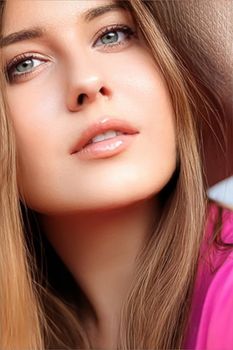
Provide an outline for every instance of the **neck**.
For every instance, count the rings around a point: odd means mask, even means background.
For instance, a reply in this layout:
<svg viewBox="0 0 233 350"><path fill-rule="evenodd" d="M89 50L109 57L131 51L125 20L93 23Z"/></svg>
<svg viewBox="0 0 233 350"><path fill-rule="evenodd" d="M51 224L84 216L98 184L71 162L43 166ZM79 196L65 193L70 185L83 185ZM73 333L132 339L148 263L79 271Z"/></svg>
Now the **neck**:
<svg viewBox="0 0 233 350"><path fill-rule="evenodd" d="M42 216L41 220L44 231L49 240L85 294L88 300L92 306L96 316L95 324L100 333L110 332L106 327L114 328L114 325L118 323L121 309L124 300L132 282L136 265L135 260L146 239L153 229L154 224L158 215L158 207L155 197L130 206L105 212L60 216Z"/></svg>

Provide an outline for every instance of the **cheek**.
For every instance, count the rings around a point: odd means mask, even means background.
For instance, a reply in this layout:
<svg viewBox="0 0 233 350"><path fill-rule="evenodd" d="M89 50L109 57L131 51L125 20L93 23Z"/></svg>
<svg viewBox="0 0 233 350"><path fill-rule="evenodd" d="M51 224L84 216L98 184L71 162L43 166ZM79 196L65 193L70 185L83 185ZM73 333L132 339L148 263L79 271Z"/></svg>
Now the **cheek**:
<svg viewBox="0 0 233 350"><path fill-rule="evenodd" d="M143 178L142 184L146 187L148 192L158 193L167 183L171 177L176 167L177 161L176 129L174 112L167 86L163 77L156 66L151 56L144 53L139 60L135 59L131 67L131 86L129 90L132 94L130 101L136 103L136 114L142 123L141 133L146 136L142 140L142 146L137 154L138 159L142 160L143 167L141 171ZM142 170L147 168L147 174ZM127 97L124 105L127 106Z"/></svg>
<svg viewBox="0 0 233 350"><path fill-rule="evenodd" d="M132 57L128 57L130 62L127 62L127 56L122 64L121 73L117 72L113 72L115 89L114 94L117 101L120 105L124 106L124 110L131 118L137 122L145 121L141 126L148 128L148 133L154 133L157 129L159 137L167 139L168 137L173 142L175 138L175 126L174 113L168 89L164 79L153 59L147 51L144 50L140 51ZM135 111L135 115L132 115L132 111Z"/></svg>
<svg viewBox="0 0 233 350"><path fill-rule="evenodd" d="M58 139L61 139L61 134L62 128L59 123L59 119L56 123L54 116L58 114L56 109L58 98L58 94L54 89L52 94L46 91L46 85L44 89L36 88L26 88L27 82L23 88L23 84L19 87L12 87L8 93L8 102L10 110L10 117L13 123L16 138L18 169L18 183L21 190L23 183L25 187L35 180L40 176L40 173L45 174L45 171L49 163L53 165L53 157L51 157L51 151L55 149L60 150L58 146ZM46 177L43 175L42 179Z"/></svg>
<svg viewBox="0 0 233 350"><path fill-rule="evenodd" d="M141 127L142 134L147 136L143 139L144 147L138 157L142 157L151 162L150 166L154 173L156 169L165 174L167 168L168 174L176 167L176 131L175 118L170 96L167 86L163 77L149 54L144 51L139 55L135 55L134 59L121 70L121 80L118 74L117 82L118 88L116 91L116 96L120 105L124 106L124 110L126 114L132 117L132 121L136 120ZM146 149L147 154L144 153ZM132 116L132 110L134 113Z"/></svg>
<svg viewBox="0 0 233 350"><path fill-rule="evenodd" d="M38 151L47 147L54 143L54 134L58 133L59 137L60 122L58 112L61 114L61 109L59 112L58 107L61 103L61 94L56 84L49 83L39 78L32 80L29 82L16 84L16 85L9 88L7 92L7 97L10 110L10 116L13 122L19 154L24 154L30 150L33 154L37 155Z"/></svg>

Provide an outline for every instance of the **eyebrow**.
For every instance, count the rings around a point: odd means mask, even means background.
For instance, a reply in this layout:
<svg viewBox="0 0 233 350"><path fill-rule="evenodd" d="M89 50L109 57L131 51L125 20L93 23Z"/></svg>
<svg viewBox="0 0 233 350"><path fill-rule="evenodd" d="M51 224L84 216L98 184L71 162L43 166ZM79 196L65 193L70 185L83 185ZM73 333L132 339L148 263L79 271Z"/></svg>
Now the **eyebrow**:
<svg viewBox="0 0 233 350"><path fill-rule="evenodd" d="M32 27L28 29L24 29L17 32L12 33L6 36L5 37L1 35L0 38L0 48L2 48L13 44L19 42L36 38L40 38L43 37L46 32L46 29L41 27ZM86 22L89 22L96 18L101 16L106 13L111 11L115 11L120 9L129 10L128 6L127 5L127 1L118 1L118 2L96 7L94 8L89 9L83 12L80 17Z"/></svg>

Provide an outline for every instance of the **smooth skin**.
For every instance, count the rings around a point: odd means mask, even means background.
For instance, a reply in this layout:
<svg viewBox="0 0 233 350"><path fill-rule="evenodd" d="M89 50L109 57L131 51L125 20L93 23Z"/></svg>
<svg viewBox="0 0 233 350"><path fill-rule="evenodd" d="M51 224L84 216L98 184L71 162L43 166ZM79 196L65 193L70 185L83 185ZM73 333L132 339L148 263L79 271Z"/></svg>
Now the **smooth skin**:
<svg viewBox="0 0 233 350"><path fill-rule="evenodd" d="M86 313L85 324L95 347L109 349L115 347L121 307L132 280L137 252L154 226L160 213L157 195L168 182L176 167L176 140L173 108L165 81L153 60L140 33L129 38L120 29L108 30L115 33L107 44L106 35L100 35L100 29L117 24L123 24L136 31L136 26L130 14L125 9L115 9L93 19L89 22L84 20L83 13L89 9L113 3L105 0L80 1L39 1L7 0L3 30L4 36L35 26L47 31L41 38L27 38L10 44L2 48L4 63L9 64L12 59L26 53L36 55L31 60L25 57L9 71L9 81L7 85L7 96L16 136L18 155L18 183L21 196L30 208L38 212L46 235L87 296L97 316L97 323L92 314ZM102 116L127 120L139 130L139 134L127 149L113 157L95 160L81 160L69 152L83 130ZM80 94L87 94L82 104L78 104L77 100Z"/></svg>

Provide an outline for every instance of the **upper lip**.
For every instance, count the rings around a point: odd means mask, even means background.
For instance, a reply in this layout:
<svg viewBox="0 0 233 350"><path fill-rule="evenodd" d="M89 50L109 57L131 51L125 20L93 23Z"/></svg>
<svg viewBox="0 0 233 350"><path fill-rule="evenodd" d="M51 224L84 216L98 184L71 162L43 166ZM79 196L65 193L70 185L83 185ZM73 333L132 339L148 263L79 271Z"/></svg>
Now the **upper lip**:
<svg viewBox="0 0 233 350"><path fill-rule="evenodd" d="M82 132L80 137L73 148L71 152L71 154L78 152L88 143L90 139L91 139L97 135L105 132L109 130L113 130L118 131L129 134L134 134L139 132L138 129L133 126L128 122L124 120L118 119L111 119L107 117L105 117L100 119L100 120L93 124L88 127Z"/></svg>

